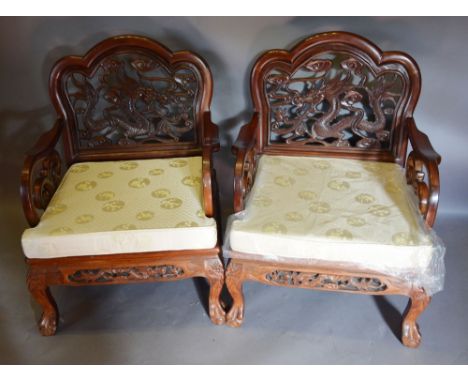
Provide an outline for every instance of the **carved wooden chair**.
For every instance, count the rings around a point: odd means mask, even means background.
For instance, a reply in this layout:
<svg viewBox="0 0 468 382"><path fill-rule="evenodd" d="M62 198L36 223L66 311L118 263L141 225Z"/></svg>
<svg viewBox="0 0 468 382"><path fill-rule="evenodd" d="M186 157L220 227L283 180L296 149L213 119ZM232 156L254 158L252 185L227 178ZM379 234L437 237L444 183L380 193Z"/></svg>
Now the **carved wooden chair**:
<svg viewBox="0 0 468 382"><path fill-rule="evenodd" d="M270 50L257 59L251 74L251 91L255 110L251 122L242 127L232 151L237 155L234 184L234 214L227 232L227 254L231 259L226 272L226 283L234 302L226 318L227 324L235 327L241 325L244 315L243 283L247 280L271 285L377 295L398 294L409 296L410 300L403 322L402 341L405 346L416 347L421 342L416 320L430 302L430 295L440 290L443 283L443 245L429 227L433 225L436 215L439 191L438 165L441 159L432 147L426 135L418 130L412 116L421 88L420 72L414 60L402 52L384 52L367 40L351 33L334 32L315 35L299 43L291 50ZM413 148L407 157L408 139Z"/></svg>
<svg viewBox="0 0 468 382"><path fill-rule="evenodd" d="M58 310L49 289L50 285L80 286L181 280L193 277L205 277L210 284L209 313L214 324L224 323L224 312L220 305L219 297L224 280L217 229L217 186L212 161L212 153L219 150L218 127L211 122L209 109L212 96L212 77L208 66L202 58L188 51L172 52L162 45L147 38L136 36L119 36L102 41L82 57L72 56L59 60L53 68L50 78L50 95L58 116L54 127L42 136L32 150L27 153L21 179L21 194L25 215L31 227L23 233L22 244L28 267L27 283L30 293L44 311L38 325L42 335L54 335L58 321Z"/></svg>

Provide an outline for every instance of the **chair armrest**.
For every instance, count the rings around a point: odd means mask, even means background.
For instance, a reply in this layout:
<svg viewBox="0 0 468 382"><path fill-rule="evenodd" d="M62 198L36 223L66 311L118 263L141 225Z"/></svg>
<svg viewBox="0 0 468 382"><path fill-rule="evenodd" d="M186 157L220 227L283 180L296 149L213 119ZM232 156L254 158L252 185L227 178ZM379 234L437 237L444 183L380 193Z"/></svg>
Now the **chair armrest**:
<svg viewBox="0 0 468 382"><path fill-rule="evenodd" d="M244 210L244 202L252 186L254 181L257 164L256 134L258 127L258 113L255 112L250 122L242 127L240 131L237 139L232 148L232 152L236 155L236 160L234 172L234 211L237 212Z"/></svg>
<svg viewBox="0 0 468 382"><path fill-rule="evenodd" d="M45 210L57 188L60 183L62 176L62 161L60 155L55 149L57 143L61 135L63 124L60 118L55 123L52 129L42 135L32 149L27 152L21 175L20 192L24 212L29 225L32 227L38 224L40 217L37 211L38 209Z"/></svg>
<svg viewBox="0 0 468 382"><path fill-rule="evenodd" d="M438 168L441 161L441 157L433 148L426 134L417 129L414 119L408 118L406 121L409 137L413 150L408 156L406 164L406 175L407 183L412 185L415 192L419 199L419 208L428 225L432 227L435 221L438 205L440 187L439 170Z"/></svg>
<svg viewBox="0 0 468 382"><path fill-rule="evenodd" d="M220 150L220 146L218 134L218 126L211 121L211 114L209 111L204 113L203 118L203 122L202 153L202 170L203 192L203 196L205 215L208 217L213 217L214 213L213 176L213 169L212 156L213 152L217 152Z"/></svg>
<svg viewBox="0 0 468 382"><path fill-rule="evenodd" d="M409 134L409 138L412 146L418 157L423 158L427 161L434 161L439 165L441 161L441 156L434 150L427 135L420 131L417 127L415 122L413 118L409 118L406 120L406 124Z"/></svg>

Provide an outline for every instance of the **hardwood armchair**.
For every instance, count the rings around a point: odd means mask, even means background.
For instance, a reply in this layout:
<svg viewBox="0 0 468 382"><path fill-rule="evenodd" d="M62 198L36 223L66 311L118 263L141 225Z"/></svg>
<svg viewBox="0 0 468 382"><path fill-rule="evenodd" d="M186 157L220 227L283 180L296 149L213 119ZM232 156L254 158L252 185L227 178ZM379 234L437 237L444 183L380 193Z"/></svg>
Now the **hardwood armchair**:
<svg viewBox="0 0 468 382"><path fill-rule="evenodd" d="M412 116L420 93L421 81L418 66L412 58L403 53L382 51L366 39L350 33L332 32L312 36L296 45L291 51L273 50L264 53L255 63L251 77L251 91L255 110L251 122L243 126L233 148L236 158L234 188L234 215L227 233L228 249L225 253L231 258L226 273L226 284L233 298L233 305L227 315L227 324L235 327L241 325L244 315L243 283L247 280L271 285L377 295L398 294L409 296L410 300L402 325L402 343L410 347L417 347L421 340L416 320L429 303L431 294L443 289L443 245L428 227L433 225L436 216L439 192L438 165L441 159L432 147L427 136L418 130ZM408 139L413 148L407 157Z"/></svg>
<svg viewBox="0 0 468 382"><path fill-rule="evenodd" d="M21 178L21 194L25 215L31 227L23 233L22 244L28 267L27 283L30 293L43 309L38 328L43 335L55 335L58 319L58 310L49 289L50 285L80 286L181 280L193 277L205 277L210 284L209 313L214 324L223 324L225 315L218 299L224 282L224 271L220 256L216 175L212 165L212 154L219 150L218 127L211 122L209 109L212 96L212 78L208 66L202 58L188 51L172 52L162 45L147 38L136 36L117 36L101 42L82 57L75 56L65 57L56 63L50 75L50 95L58 116L54 127L42 136L32 150L27 153Z"/></svg>

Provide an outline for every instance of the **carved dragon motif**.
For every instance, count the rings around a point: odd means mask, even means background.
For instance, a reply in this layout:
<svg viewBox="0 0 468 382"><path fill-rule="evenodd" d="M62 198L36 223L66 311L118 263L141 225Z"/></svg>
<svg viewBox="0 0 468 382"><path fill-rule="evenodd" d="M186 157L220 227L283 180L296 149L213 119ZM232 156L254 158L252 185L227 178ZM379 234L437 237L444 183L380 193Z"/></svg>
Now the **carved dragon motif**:
<svg viewBox="0 0 468 382"><path fill-rule="evenodd" d="M89 269L79 270L68 276L68 281L76 283L104 283L118 281L145 280L150 279L155 280L172 279L180 277L184 275L184 270L180 267L169 265L161 265L159 266L137 267L109 269Z"/></svg>
<svg viewBox="0 0 468 382"><path fill-rule="evenodd" d="M188 66L173 69L154 59L140 55L126 55L120 54L108 58L101 63L93 76L88 77L80 73L71 73L66 83L66 88L72 108L75 112L80 144L83 147L91 147L116 144L123 145L142 143L157 143L185 141L194 141L193 127L195 122L195 112L197 104L198 86L196 73Z"/></svg>
<svg viewBox="0 0 468 382"><path fill-rule="evenodd" d="M337 290L367 292L372 292L372 293L385 291L387 288L386 284L377 278L360 277L315 273L311 273L283 270L275 270L265 275L265 279L269 282L274 284L283 285L300 286L306 288L311 288Z"/></svg>
<svg viewBox="0 0 468 382"><path fill-rule="evenodd" d="M388 144L395 111L401 94L391 90L401 86L401 77L397 72L384 71L375 77L366 65L351 56L340 59L336 56L335 59L314 59L309 61L292 75L281 73L271 73L266 78L266 94L270 109L270 131L274 135L270 138L276 143L281 142L298 145L311 144L318 144L326 146L365 147L379 148ZM310 73L310 75L299 75L304 72Z"/></svg>

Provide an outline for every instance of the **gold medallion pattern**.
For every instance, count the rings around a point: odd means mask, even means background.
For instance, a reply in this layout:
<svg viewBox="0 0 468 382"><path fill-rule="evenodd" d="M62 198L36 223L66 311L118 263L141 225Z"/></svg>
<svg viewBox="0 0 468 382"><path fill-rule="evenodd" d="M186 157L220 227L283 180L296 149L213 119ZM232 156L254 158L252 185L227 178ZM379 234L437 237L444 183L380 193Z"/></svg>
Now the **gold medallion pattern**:
<svg viewBox="0 0 468 382"><path fill-rule="evenodd" d="M403 245L418 245L422 242L419 233L417 220L412 218L416 213L406 197L407 186L404 172L397 163L375 162L367 162L362 160L329 158L321 160L299 156L277 156L273 158L266 153L259 157L256 177L245 210L231 226L233 249L246 253L270 254L276 256L282 256L280 252L286 252L285 256L294 256L295 252L303 253L309 242L317 242L319 246L342 240L358 245L366 244ZM371 246L361 249L367 251L377 258L382 254ZM263 232L277 235L273 244L268 236L254 236ZM392 249L386 248L383 256L391 255ZM347 247L343 245L343 259L346 258ZM326 257L328 251L316 251ZM287 240L282 239L278 235L287 235ZM336 246L337 254L338 258L340 249ZM395 258L396 262L403 261ZM349 250L355 251L357 247Z"/></svg>
<svg viewBox="0 0 468 382"><path fill-rule="evenodd" d="M380 217L384 217L390 215L390 210L388 207L381 205L374 205L369 207L368 211L375 216Z"/></svg>
<svg viewBox="0 0 468 382"><path fill-rule="evenodd" d="M164 169L158 168L154 168L156 169L151 169L149 172L150 175L154 176L158 176L164 174Z"/></svg>
<svg viewBox="0 0 468 382"><path fill-rule="evenodd" d="M328 183L328 187L333 190L340 191L344 191L349 189L350 188L350 184L346 181L338 180L333 180Z"/></svg>
<svg viewBox="0 0 468 382"><path fill-rule="evenodd" d="M169 162L169 166L176 168L184 167L187 166L188 162L187 160L183 159L174 159Z"/></svg>
<svg viewBox="0 0 468 382"><path fill-rule="evenodd" d="M366 193L362 193L358 195L355 198L356 201L362 204L370 204L374 202L375 200L375 198L371 195Z"/></svg>
<svg viewBox="0 0 468 382"><path fill-rule="evenodd" d="M128 182L129 187L136 188L138 189L143 188L149 185L150 184L150 180L147 178L140 177L132 179L129 183Z"/></svg>
<svg viewBox="0 0 468 382"><path fill-rule="evenodd" d="M53 236L57 236L71 234L73 233L73 230L69 227L63 226L65 227L59 227L52 230L51 230L49 234Z"/></svg>
<svg viewBox="0 0 468 382"><path fill-rule="evenodd" d="M170 189L162 188L160 189L154 190L151 194L153 197L158 198L164 198L168 197L171 193Z"/></svg>
<svg viewBox="0 0 468 382"><path fill-rule="evenodd" d="M120 200L112 200L105 203L104 204L102 208L103 211L108 212L115 212L120 210L125 207L125 202Z"/></svg>
<svg viewBox="0 0 468 382"><path fill-rule="evenodd" d="M352 233L345 229L339 228L332 228L334 229L329 229L326 233L327 238L331 238L343 240L352 240L353 236Z"/></svg>
<svg viewBox="0 0 468 382"><path fill-rule="evenodd" d="M285 234L287 233L287 229L283 224L275 222L269 222L271 223L264 224L262 228L262 232L267 233L274 233Z"/></svg>
<svg viewBox="0 0 468 382"><path fill-rule="evenodd" d="M132 230L138 229L137 228L134 224L126 223L125 223L123 224L118 225L113 228L113 231Z"/></svg>
<svg viewBox="0 0 468 382"><path fill-rule="evenodd" d="M392 242L396 245L402 246L403 245L415 245L416 241L412 235L406 232L398 232L392 236Z"/></svg>
<svg viewBox="0 0 468 382"><path fill-rule="evenodd" d="M169 198L162 200L160 204L161 208L168 209L173 209L178 208L182 205L183 201L181 199L173 197L174 198Z"/></svg>
<svg viewBox="0 0 468 382"><path fill-rule="evenodd" d="M347 223L352 226L356 227L360 227L365 225L366 224L366 220L364 218L356 216L352 216L347 218Z"/></svg>
<svg viewBox="0 0 468 382"><path fill-rule="evenodd" d="M75 218L75 223L80 224L85 224L90 222L94 220L94 216L90 214L84 214Z"/></svg>
<svg viewBox="0 0 468 382"><path fill-rule="evenodd" d="M122 170L126 170L125 171L129 170L133 170L137 168L138 167L138 163L134 162L124 162L118 167Z"/></svg>
<svg viewBox="0 0 468 382"><path fill-rule="evenodd" d="M276 184L282 187L288 187L292 186L295 182L294 178L293 178L289 176L277 176L274 180L275 184Z"/></svg>
<svg viewBox="0 0 468 382"><path fill-rule="evenodd" d="M150 211L140 211L136 216L137 219L141 221L144 221L152 219L154 216L154 212Z"/></svg>
<svg viewBox="0 0 468 382"><path fill-rule="evenodd" d="M317 192L311 191L305 190L307 191L300 191L298 194L299 198L305 200L313 200L318 198Z"/></svg>
<svg viewBox="0 0 468 382"><path fill-rule="evenodd" d="M301 168L297 168L293 171L294 175L300 176L304 176L308 174L309 173L307 169Z"/></svg>
<svg viewBox="0 0 468 382"><path fill-rule="evenodd" d="M60 257L68 251L60 248L70 239L70 252L76 251L82 244L89 251L97 251L101 246L93 245L95 241L111 239L107 242L109 250L119 250L119 237L114 231L138 230L142 238L128 244L136 247L148 248L155 245L151 243L153 235L178 235L167 230L181 228L200 232L193 238L180 238L181 242L193 240L205 242L212 242L216 231L216 222L214 218L206 216L203 205L202 156L195 157L133 160L129 161L99 161L74 164L69 168L44 213L39 224L24 236L34 245L42 246L36 253L50 253L52 257ZM40 237L50 238L52 244L43 245L35 240ZM174 240L174 245L178 245L178 240Z"/></svg>
<svg viewBox="0 0 468 382"><path fill-rule="evenodd" d="M285 214L285 218L286 220L294 222L303 221L304 219L303 215L298 212L289 212Z"/></svg>
<svg viewBox="0 0 468 382"><path fill-rule="evenodd" d="M114 197L115 199L115 193L111 191L104 191L99 193L98 193L95 198L96 200L101 201L108 201L113 199Z"/></svg>
<svg viewBox="0 0 468 382"><path fill-rule="evenodd" d="M88 191L96 187L97 185L98 184L94 181L83 181L76 184L75 189L78 191Z"/></svg>
<svg viewBox="0 0 468 382"><path fill-rule="evenodd" d="M67 209L67 205L66 205L62 203L56 203L54 204L49 206L47 210L48 214L55 215L59 214L63 212Z"/></svg>
<svg viewBox="0 0 468 382"><path fill-rule="evenodd" d="M198 223L191 221L183 221L176 224L176 228L184 228L193 227L197 227L199 226Z"/></svg>
<svg viewBox="0 0 468 382"><path fill-rule="evenodd" d="M101 179L104 179L112 177L115 174L111 171L105 171L98 173L97 177Z"/></svg>
<svg viewBox="0 0 468 382"><path fill-rule="evenodd" d="M187 176L182 179L182 184L192 187L200 187L201 185L201 177L193 176Z"/></svg>
<svg viewBox="0 0 468 382"><path fill-rule="evenodd" d="M316 213L326 213L330 212L331 208L329 204L327 202L319 201L314 201L316 202L311 202L309 205L309 210Z"/></svg>
<svg viewBox="0 0 468 382"><path fill-rule="evenodd" d="M322 170L330 169L331 165L328 161L324 160L314 160L313 163L313 167Z"/></svg>
<svg viewBox="0 0 468 382"><path fill-rule="evenodd" d="M75 164L70 168L70 172L76 174L85 172L89 170L89 165L83 164Z"/></svg>
<svg viewBox="0 0 468 382"><path fill-rule="evenodd" d="M356 171L347 171L345 174L346 177L352 179L357 179L361 178L361 173Z"/></svg>

